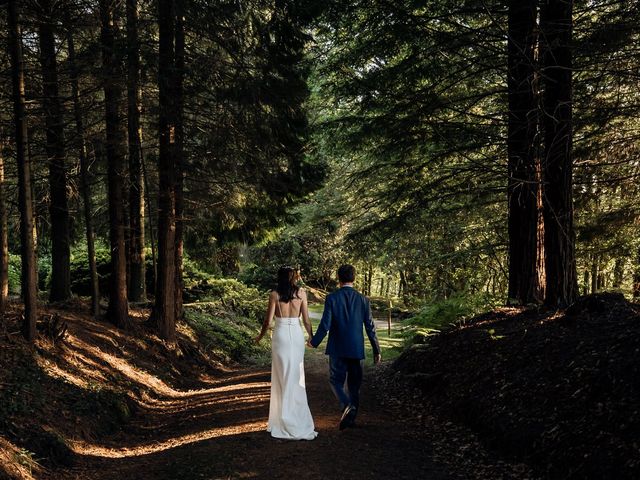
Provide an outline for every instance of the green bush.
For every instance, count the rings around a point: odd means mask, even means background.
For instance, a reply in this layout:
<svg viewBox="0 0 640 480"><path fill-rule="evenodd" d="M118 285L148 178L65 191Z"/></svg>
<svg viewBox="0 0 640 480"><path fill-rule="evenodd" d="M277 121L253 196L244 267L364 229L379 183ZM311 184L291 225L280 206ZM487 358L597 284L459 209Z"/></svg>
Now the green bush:
<svg viewBox="0 0 640 480"><path fill-rule="evenodd" d="M90 296L92 292L90 270L87 250L86 245L80 245L72 250L70 266L71 286L72 293L82 296ZM96 264L99 280L99 287L101 292L108 292L108 285L110 273L110 252L109 248L102 244L96 243Z"/></svg>
<svg viewBox="0 0 640 480"><path fill-rule="evenodd" d="M224 362L235 361L235 362L250 361L263 364L268 358L268 348L266 343L254 344L253 339L259 332L259 323L245 317L229 316L215 316L206 308L198 308L190 307L185 310L185 320L195 333L200 344L207 353L220 359Z"/></svg>
<svg viewBox="0 0 640 480"><path fill-rule="evenodd" d="M446 299L427 304L416 315L409 318L404 322L406 327L405 331L407 335L412 338L414 343L423 341L428 336L434 332L440 331L460 324L467 319L494 308L500 302L497 298L493 296L485 294L460 294Z"/></svg>
<svg viewBox="0 0 640 480"><path fill-rule="evenodd" d="M265 295L260 293L257 289L250 287L235 279L222 279L208 278L185 289L184 294L185 302L203 302L207 304L200 307L205 308L213 315L228 314L244 317L254 320L258 319L263 315L267 305Z"/></svg>
<svg viewBox="0 0 640 480"><path fill-rule="evenodd" d="M52 262L50 254L38 254L37 264L38 278L38 290L43 291L49 289L51 281Z"/></svg>
<svg viewBox="0 0 640 480"><path fill-rule="evenodd" d="M215 276L204 271L200 266L185 253L183 257L183 280L185 289L189 289L199 284L215 279Z"/></svg>
<svg viewBox="0 0 640 480"><path fill-rule="evenodd" d="M185 289L185 321L193 329L206 352L219 358L223 361L243 361L252 360L262 364L269 354L265 345L255 345L252 341L260 329L267 305L267 299L265 294L235 279L213 278L209 276Z"/></svg>
<svg viewBox="0 0 640 480"><path fill-rule="evenodd" d="M21 291L21 257L19 254L15 254L9 253L8 277L9 285L9 293L12 295L20 295Z"/></svg>

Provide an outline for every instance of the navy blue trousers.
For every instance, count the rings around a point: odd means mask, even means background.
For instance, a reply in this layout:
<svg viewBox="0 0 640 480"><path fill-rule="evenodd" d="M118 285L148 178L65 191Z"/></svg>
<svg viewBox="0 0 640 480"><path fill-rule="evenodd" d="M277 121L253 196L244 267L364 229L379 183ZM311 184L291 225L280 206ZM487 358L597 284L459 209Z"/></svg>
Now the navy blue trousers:
<svg viewBox="0 0 640 480"><path fill-rule="evenodd" d="M348 404L358 408L359 406L359 393L362 382L363 374L363 360L351 358L329 356L330 370L330 383L333 391L340 403L341 410L345 408ZM345 380L347 385L347 391L345 391Z"/></svg>

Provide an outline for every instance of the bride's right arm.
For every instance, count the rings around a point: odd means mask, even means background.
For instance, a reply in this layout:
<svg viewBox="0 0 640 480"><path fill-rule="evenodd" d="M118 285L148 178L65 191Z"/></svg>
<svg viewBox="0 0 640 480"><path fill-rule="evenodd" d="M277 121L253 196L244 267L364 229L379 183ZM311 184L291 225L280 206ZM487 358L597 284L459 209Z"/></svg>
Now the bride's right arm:
<svg viewBox="0 0 640 480"><path fill-rule="evenodd" d="M258 336L253 340L258 343L266 333L268 329L270 322L273 317L275 313L275 309L277 296L277 292L273 291L269 295L269 302L266 314L263 323L262 328Z"/></svg>

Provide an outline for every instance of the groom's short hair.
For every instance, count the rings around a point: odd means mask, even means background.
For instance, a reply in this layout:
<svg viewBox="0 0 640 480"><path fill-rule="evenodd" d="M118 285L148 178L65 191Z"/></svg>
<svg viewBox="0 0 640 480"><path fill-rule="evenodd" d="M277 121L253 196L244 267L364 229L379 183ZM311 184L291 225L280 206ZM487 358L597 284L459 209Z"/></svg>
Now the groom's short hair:
<svg viewBox="0 0 640 480"><path fill-rule="evenodd" d="M355 275L356 271L354 266L347 264L339 267L338 272L338 278L341 283L352 283L355 279Z"/></svg>

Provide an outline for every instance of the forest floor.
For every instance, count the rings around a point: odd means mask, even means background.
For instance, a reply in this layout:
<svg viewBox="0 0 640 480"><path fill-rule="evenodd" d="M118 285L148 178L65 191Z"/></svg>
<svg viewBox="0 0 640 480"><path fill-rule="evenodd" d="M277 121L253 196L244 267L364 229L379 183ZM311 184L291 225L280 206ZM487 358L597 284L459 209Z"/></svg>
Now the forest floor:
<svg viewBox="0 0 640 480"><path fill-rule="evenodd" d="M525 462L547 479L593 479L638 480L640 472L640 305L628 301L619 293L600 293L581 298L565 310L500 308L473 318L405 351L394 363L395 376L385 376L387 390L393 390L393 382L407 389L407 379L421 392L416 403L416 410L450 418L458 424L467 426L477 433L483 443L511 458Z"/></svg>
<svg viewBox="0 0 640 480"><path fill-rule="evenodd" d="M484 448L472 433L448 421L412 408L412 392L381 389L378 380L389 374L389 366L368 367L363 394L363 401L357 427L341 432L337 429L338 415L334 398L328 384L326 357L319 351L308 351L306 361L307 388L310 406L320 436L314 441L293 442L272 439L265 430L269 398L269 369L264 367L217 368L166 356L155 340L129 338L105 323L90 320L87 316L57 311L69 325L64 345L39 345L36 350L40 367L45 373L65 379L64 385L48 385L45 377L37 382L46 384L48 399L24 418L25 425L14 423L16 430L24 433L28 422L39 422L44 430L64 439L72 454L61 465L22 462L19 472L0 457L0 468L10 478L75 479L200 479L273 478L326 479L338 478L399 479L522 479L534 477L524 465L505 463ZM102 386L127 387L129 394L123 408L133 413L119 427L100 432L94 418L106 413L101 410L78 413L74 393L65 390L69 384L86 384L89 378L93 389L99 391ZM14 457L25 450L10 444ZM0 451L12 453L2 443Z"/></svg>

